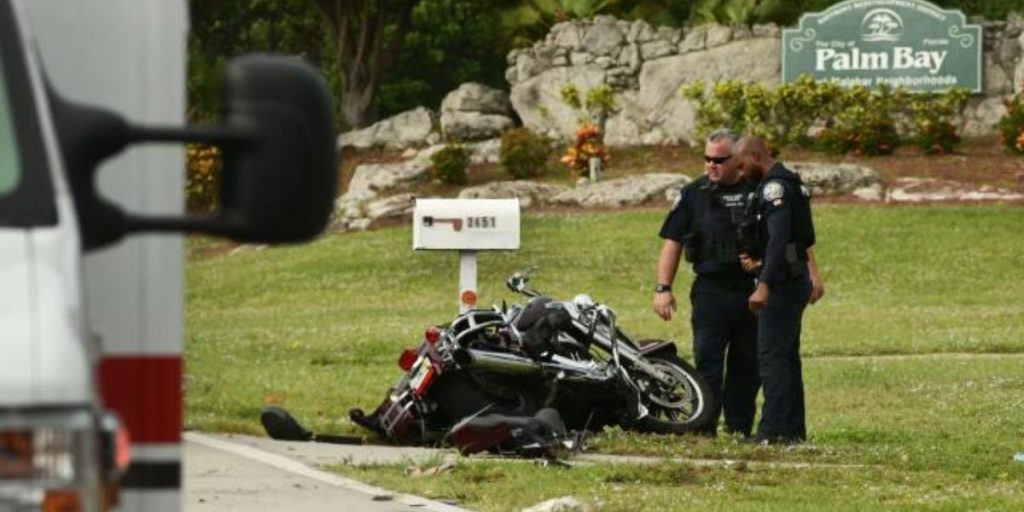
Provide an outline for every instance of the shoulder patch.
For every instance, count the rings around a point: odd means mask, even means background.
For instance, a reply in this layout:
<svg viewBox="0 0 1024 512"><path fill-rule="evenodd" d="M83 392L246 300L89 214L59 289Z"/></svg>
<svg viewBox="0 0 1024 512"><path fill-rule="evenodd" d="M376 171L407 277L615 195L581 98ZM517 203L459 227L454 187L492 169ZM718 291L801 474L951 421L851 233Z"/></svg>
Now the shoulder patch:
<svg viewBox="0 0 1024 512"><path fill-rule="evenodd" d="M679 206L681 204L683 195L681 191L680 192L680 193L676 195L676 196L670 208L670 211L675 211Z"/></svg>
<svg viewBox="0 0 1024 512"><path fill-rule="evenodd" d="M780 199L784 196L784 189L781 183L773 180L765 185L762 191L762 197L764 201L771 202Z"/></svg>
<svg viewBox="0 0 1024 512"><path fill-rule="evenodd" d="M804 196L809 198L811 197L811 193L810 191L805 185L801 184L800 189L801 187L801 191Z"/></svg>

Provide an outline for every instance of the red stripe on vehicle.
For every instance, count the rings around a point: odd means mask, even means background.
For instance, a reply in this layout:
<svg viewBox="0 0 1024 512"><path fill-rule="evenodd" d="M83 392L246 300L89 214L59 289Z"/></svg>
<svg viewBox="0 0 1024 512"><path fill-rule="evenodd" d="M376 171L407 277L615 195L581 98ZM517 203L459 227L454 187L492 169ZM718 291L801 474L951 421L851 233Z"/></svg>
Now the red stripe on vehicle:
<svg viewBox="0 0 1024 512"><path fill-rule="evenodd" d="M101 393L105 406L116 411L120 416L122 423L126 425L133 443L180 443L182 420L182 362L180 356L106 356L100 363L98 377Z"/></svg>

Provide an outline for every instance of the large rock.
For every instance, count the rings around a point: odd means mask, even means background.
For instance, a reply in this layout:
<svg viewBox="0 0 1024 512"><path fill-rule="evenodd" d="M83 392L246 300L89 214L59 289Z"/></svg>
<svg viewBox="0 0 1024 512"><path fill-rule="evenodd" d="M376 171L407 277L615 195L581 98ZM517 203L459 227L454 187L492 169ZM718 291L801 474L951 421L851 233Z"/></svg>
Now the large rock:
<svg viewBox="0 0 1024 512"><path fill-rule="evenodd" d="M436 135L433 115L430 110L423 107L415 109L390 117L364 129L347 132L338 137L338 148L351 147L362 149L381 146L392 148L404 148L412 146L429 144Z"/></svg>
<svg viewBox="0 0 1024 512"><path fill-rule="evenodd" d="M401 184L419 180L428 173L430 165L428 152L423 151L414 159L397 163L363 164L356 167L348 188L343 197L353 200L364 200L378 197L380 192L393 188Z"/></svg>
<svg viewBox="0 0 1024 512"><path fill-rule="evenodd" d="M1019 201L1024 200L1024 194L985 185L976 185L941 179L908 177L897 179L886 192L886 201L893 202L931 202L954 201Z"/></svg>
<svg viewBox="0 0 1024 512"><path fill-rule="evenodd" d="M498 199L515 198L519 199L521 208L527 208L536 203L548 203L552 197L568 190L569 186L540 183L529 181L501 181L464 189L460 193L458 197L464 199Z"/></svg>
<svg viewBox="0 0 1024 512"><path fill-rule="evenodd" d="M577 123L578 113L564 103L561 98L560 91L565 84L573 83L583 92L604 83L605 71L594 65L579 67L561 67L549 69L531 78L522 81L512 87L511 94L511 102L523 123L528 128L538 133L547 135L560 139L569 139L575 132Z"/></svg>
<svg viewBox="0 0 1024 512"><path fill-rule="evenodd" d="M556 498L547 500L522 510L522 512L586 512L587 508L583 502L576 498L571 496Z"/></svg>
<svg viewBox="0 0 1024 512"><path fill-rule="evenodd" d="M509 117L501 115L485 114L474 112L443 112L441 116L442 131L446 140L451 141L467 141L489 139L499 135L504 131L515 126L514 121Z"/></svg>
<svg viewBox="0 0 1024 512"><path fill-rule="evenodd" d="M878 173L870 168L847 163L792 162L786 164L789 168L800 175L802 180L813 195L841 195L852 194L859 191L858 196L863 195L867 196L868 192L862 189L879 186L880 181Z"/></svg>
<svg viewBox="0 0 1024 512"><path fill-rule="evenodd" d="M482 84L469 82L461 84L458 88L446 95L441 104L441 112L474 112L484 114L492 114L507 115L511 113L508 94L504 91L486 86Z"/></svg>
<svg viewBox="0 0 1024 512"><path fill-rule="evenodd" d="M583 47L590 53L596 56L609 56L613 58L617 56L621 46L625 41L625 36L615 22L614 18L598 16L594 19L594 23L588 28L583 38L582 43Z"/></svg>
<svg viewBox="0 0 1024 512"><path fill-rule="evenodd" d="M375 222L382 219L400 217L410 214L414 206L414 198L412 194L405 193L382 198L364 200L342 197L336 200L334 212L330 227L330 231L361 231L367 229Z"/></svg>
<svg viewBox="0 0 1024 512"><path fill-rule="evenodd" d="M762 82L770 86L777 86L780 82L781 65L780 60L780 46L777 40L764 38L732 42L700 52L692 52L645 62L639 75L639 91L637 105L644 117L641 121L652 130L656 127L669 138L664 142L677 141L694 142L695 118L695 107L680 95L681 87L696 80L704 80L709 89L714 82L729 79L739 79Z"/></svg>
<svg viewBox="0 0 1024 512"><path fill-rule="evenodd" d="M475 83L464 83L446 96L441 105L440 125L445 138L449 140L480 140L494 137L515 124L511 117L511 107L508 94L503 91Z"/></svg>
<svg viewBox="0 0 1024 512"><path fill-rule="evenodd" d="M1006 108L1001 97L990 97L988 98L972 98L964 110L961 131L962 135L968 137L976 137L991 134L997 129L999 121L1006 112Z"/></svg>
<svg viewBox="0 0 1024 512"><path fill-rule="evenodd" d="M582 186L555 195L551 201L556 203L589 207L617 207L638 205L659 197L664 197L667 190L680 187L690 181L689 177L681 174L661 173L646 174L615 179Z"/></svg>

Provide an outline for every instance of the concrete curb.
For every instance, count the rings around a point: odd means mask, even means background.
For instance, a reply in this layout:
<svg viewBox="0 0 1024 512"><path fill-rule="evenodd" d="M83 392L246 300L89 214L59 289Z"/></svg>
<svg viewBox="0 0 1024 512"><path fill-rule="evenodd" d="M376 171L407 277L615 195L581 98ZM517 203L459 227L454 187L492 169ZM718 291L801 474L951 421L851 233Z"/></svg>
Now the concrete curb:
<svg viewBox="0 0 1024 512"><path fill-rule="evenodd" d="M288 457L270 452L248 445L234 442L194 432L183 433L184 441L227 452L289 472L330 485L341 487L373 497L382 496L393 496L393 501L433 512L469 512L467 509L413 495L397 493L334 474L316 469Z"/></svg>

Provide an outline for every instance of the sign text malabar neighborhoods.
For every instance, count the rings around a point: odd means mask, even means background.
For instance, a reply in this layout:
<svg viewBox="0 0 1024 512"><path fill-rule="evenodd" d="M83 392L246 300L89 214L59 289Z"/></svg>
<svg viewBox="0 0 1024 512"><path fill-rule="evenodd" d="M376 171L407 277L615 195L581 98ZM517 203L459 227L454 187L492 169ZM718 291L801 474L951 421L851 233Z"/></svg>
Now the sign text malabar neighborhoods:
<svg viewBox="0 0 1024 512"><path fill-rule="evenodd" d="M982 31L980 25L966 24L964 15L958 10L946 10L922 0L847 0L819 13L807 13L802 16L798 27L782 31L783 82L792 82L804 74L811 74L816 80L833 82L846 87L860 85L874 88L884 83L918 91L940 91L959 86L980 93L982 89Z"/></svg>

